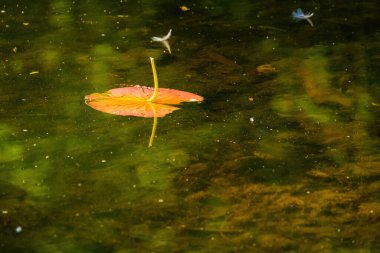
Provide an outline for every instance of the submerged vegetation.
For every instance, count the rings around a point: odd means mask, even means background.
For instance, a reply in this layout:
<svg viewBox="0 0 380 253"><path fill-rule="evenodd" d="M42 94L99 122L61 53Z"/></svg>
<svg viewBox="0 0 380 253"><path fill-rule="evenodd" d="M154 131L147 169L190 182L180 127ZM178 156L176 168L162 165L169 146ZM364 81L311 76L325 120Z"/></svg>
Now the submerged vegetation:
<svg viewBox="0 0 380 253"><path fill-rule="evenodd" d="M380 7L375 0L349 4L337 1L299 6L261 1L195 1L182 6L169 0L159 1L76 2L59 0L36 3L22 1L18 4L6 0L0 8L0 50L3 61L0 66L0 141L0 252L263 252L304 252L349 253L376 252L380 249L379 143L380 91L378 84L380 80L380 33L374 24L378 23ZM195 92L205 97L205 102L196 106L183 105L184 109L162 118L154 146L148 149L145 142L151 135L149 127L151 119L118 116L99 113L83 104L83 97L91 92L122 88L118 84L146 84L150 71L146 66L147 57L154 57L160 67L160 81L170 88ZM175 32L171 41L171 54L166 53L162 47L150 41L152 36L166 33L171 27ZM314 28L305 22L295 23L289 13L299 8L313 12ZM153 97L152 89L143 101Z"/></svg>

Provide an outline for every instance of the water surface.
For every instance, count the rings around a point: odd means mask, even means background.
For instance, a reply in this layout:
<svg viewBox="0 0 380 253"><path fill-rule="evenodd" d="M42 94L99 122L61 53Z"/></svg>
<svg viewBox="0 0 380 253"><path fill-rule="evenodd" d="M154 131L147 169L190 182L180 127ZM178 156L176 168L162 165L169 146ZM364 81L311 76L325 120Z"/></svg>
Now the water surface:
<svg viewBox="0 0 380 253"><path fill-rule="evenodd" d="M380 121L380 53L379 6L376 0L350 4L340 0L323 2L257 1L125 1L15 1L3 0L0 6L0 252L37 252L340 252L378 252L380 248L380 165L378 125ZM153 119L115 116L94 110L84 103L85 95L134 84L153 86L149 57L156 58L160 86L197 93L206 99L202 104L189 104L159 120L153 147L148 147ZM294 22L290 14L298 8L314 13L312 28L306 21ZM172 28L171 55L158 43L151 42L150 37L164 35ZM186 5L190 10L181 12L180 5Z"/></svg>

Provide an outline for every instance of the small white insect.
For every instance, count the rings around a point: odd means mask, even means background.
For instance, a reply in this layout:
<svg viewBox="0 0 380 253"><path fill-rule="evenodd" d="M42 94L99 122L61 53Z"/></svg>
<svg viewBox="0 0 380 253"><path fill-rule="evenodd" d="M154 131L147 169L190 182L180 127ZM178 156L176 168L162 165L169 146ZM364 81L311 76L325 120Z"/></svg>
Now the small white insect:
<svg viewBox="0 0 380 253"><path fill-rule="evenodd" d="M167 35L166 35L162 37L154 37L150 38L153 39L151 40L157 42L161 42L167 49L170 54L171 54L171 51L170 46L168 40L171 36L172 29L170 29Z"/></svg>

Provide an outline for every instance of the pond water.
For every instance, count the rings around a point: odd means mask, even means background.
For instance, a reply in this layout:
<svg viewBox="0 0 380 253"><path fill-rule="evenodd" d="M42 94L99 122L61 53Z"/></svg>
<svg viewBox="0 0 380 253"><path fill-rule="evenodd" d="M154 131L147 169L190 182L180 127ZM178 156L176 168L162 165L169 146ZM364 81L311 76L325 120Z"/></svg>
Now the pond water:
<svg viewBox="0 0 380 253"><path fill-rule="evenodd" d="M340 252L370 253L380 251L380 31L380 6L376 0L368 1L224 1L220 0L188 1L154 0L128 1L59 0L45 1L1 0L0 11L0 253L107 252ZM184 104L181 109L159 119L152 148L148 146L154 119L112 115L95 110L85 104L85 95L136 84L154 87L149 57L155 57L160 86L196 93L204 97L204 102ZM298 7L312 14L313 27L306 20L294 21L291 15ZM171 55L161 43L151 41L151 36L164 36L170 30Z"/></svg>

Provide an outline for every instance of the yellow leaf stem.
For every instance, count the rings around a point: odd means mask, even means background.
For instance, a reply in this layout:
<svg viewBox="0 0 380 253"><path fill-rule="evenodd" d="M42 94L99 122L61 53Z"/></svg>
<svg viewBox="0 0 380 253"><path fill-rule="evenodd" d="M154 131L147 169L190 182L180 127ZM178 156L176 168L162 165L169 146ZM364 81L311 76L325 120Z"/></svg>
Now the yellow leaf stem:
<svg viewBox="0 0 380 253"><path fill-rule="evenodd" d="M149 147L151 147L154 139L157 126L157 123L158 119L157 121L156 109L154 105L150 104L152 108L154 116L154 118L152 130L149 142Z"/></svg>
<svg viewBox="0 0 380 253"><path fill-rule="evenodd" d="M151 64L152 68L154 83L154 92L151 97L146 101L150 102L154 102L155 98L157 97L158 89L158 81L156 69L155 65L154 58L150 57Z"/></svg>

